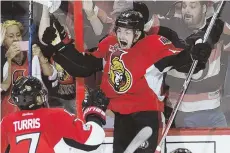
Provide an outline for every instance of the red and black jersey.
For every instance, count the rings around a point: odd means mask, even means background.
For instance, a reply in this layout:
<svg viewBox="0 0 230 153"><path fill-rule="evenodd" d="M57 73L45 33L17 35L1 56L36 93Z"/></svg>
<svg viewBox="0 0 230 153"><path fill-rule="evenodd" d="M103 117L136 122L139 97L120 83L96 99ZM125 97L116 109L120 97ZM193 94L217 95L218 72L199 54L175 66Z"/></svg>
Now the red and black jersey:
<svg viewBox="0 0 230 153"><path fill-rule="evenodd" d="M162 91L163 75L165 71L169 70L171 65L165 64L160 64L163 58L165 62L165 58L178 53L182 50L174 47L170 41L164 37L156 35L152 35L144 38L137 42L132 48L125 50L120 49L117 41L115 36L109 36L99 43L97 51L93 53L93 55L100 58L103 58L107 61L104 68L104 72L101 85L101 89L105 92L106 96L110 99L109 109L122 114L127 114L142 111L154 110L159 111L163 111L163 103L164 95L162 95Z"/></svg>
<svg viewBox="0 0 230 153"><path fill-rule="evenodd" d="M117 40L115 36L109 36L105 38L99 43L96 51L92 53L82 54L74 48L73 43L65 46L58 52L56 52L54 60L58 62L70 75L77 77L85 77L90 75L95 72L102 70L102 59L105 59L106 63L105 63L101 86L102 89L110 100L109 109L122 114L128 114L136 112L152 110L163 111L164 90L162 93L162 85L164 82L164 74L171 69L175 69L181 72L188 73L192 63L191 54L191 48L187 48L182 51L178 48L175 48L171 41L162 36L156 35L149 35L137 42L132 48L125 50L120 49ZM200 66L199 61L194 73L196 73L203 68L202 61Z"/></svg>
<svg viewBox="0 0 230 153"><path fill-rule="evenodd" d="M23 76L27 76L28 74L28 60L24 60L26 61L22 64L24 65L19 65L13 62L12 63L11 68L12 82L10 87L7 91L2 94L1 101L1 118L2 118L7 115L14 112L18 111L18 109L16 105L13 102L11 98L11 94L12 86L13 86L15 81L21 77ZM7 72L2 72L5 73ZM8 69L7 70L8 72Z"/></svg>
<svg viewBox="0 0 230 153"><path fill-rule="evenodd" d="M3 118L1 125L1 152L6 152L7 149L12 153L27 153L25 152L34 153L65 153L71 150L74 152L91 151L96 150L103 141L105 136L103 129L96 123L91 121L84 124L81 120L77 119L74 115L69 113L63 109L59 108L42 108L35 110L26 110L13 113Z"/></svg>

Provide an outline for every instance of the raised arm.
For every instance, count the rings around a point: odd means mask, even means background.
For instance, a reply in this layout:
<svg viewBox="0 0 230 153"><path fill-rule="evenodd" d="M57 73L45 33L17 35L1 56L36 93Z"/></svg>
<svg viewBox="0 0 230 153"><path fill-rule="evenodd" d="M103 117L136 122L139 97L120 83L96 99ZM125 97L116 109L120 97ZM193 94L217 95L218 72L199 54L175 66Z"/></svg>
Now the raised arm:
<svg viewBox="0 0 230 153"><path fill-rule="evenodd" d="M73 43L73 40L68 37L68 35L64 29L64 28L59 22L56 18L53 17L54 23L54 24L56 28L51 27L53 26L47 28L44 33L43 36L42 40L47 44L49 44L50 50L51 53L52 51L54 61L60 64L71 76L78 77L85 77L89 76L94 73L103 69L102 58L95 58L97 57L90 55L92 54L83 54L76 49ZM56 29L57 29L58 33L59 33L61 42L54 46L50 43L58 36L54 33L56 33Z"/></svg>
<svg viewBox="0 0 230 153"><path fill-rule="evenodd" d="M50 26L50 18L48 8L47 6L43 5L43 9L41 18L39 28L38 34L39 38L39 41L44 45L48 45L42 41L42 37L46 28Z"/></svg>
<svg viewBox="0 0 230 153"><path fill-rule="evenodd" d="M3 77L3 81L1 82L1 86L0 90L1 92L3 91L7 91L9 88L11 84L11 60L6 60L8 61L4 64L3 71L3 75L2 73Z"/></svg>
<svg viewBox="0 0 230 153"><path fill-rule="evenodd" d="M95 35L101 35L101 34L103 30L103 25L100 20L97 16L97 11L95 11L95 5L94 5L92 0L88 0L86 1L84 0L83 3L83 9L86 14L87 18L89 21L94 31ZM98 9L97 6L96 8Z"/></svg>
<svg viewBox="0 0 230 153"><path fill-rule="evenodd" d="M161 55L162 58L157 62L156 61L155 65L159 70L161 72L166 72L170 70L171 69L175 69L180 72L188 73L194 60L198 60L198 64L195 70L195 73L205 68L206 62L207 62L212 50L210 45L207 43L197 43L196 45L192 46L188 46L184 49L179 49L174 47L174 46L167 38L161 37L161 39L164 39L165 45L160 44L163 46L158 48L162 48Z"/></svg>

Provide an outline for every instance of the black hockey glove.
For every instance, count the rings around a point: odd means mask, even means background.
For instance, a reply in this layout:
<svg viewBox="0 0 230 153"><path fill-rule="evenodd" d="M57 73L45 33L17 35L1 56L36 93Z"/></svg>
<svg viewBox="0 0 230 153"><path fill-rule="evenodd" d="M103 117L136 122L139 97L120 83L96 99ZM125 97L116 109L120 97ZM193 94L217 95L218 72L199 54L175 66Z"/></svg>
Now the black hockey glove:
<svg viewBox="0 0 230 153"><path fill-rule="evenodd" d="M55 52L58 51L60 51L64 49L65 47L73 42L73 40L69 38L69 36L64 29L64 28L54 16L55 15L51 15L51 26L46 28L42 37L42 41L47 44L52 46L55 48ZM57 32L58 31L61 41L62 42L58 42L58 44L54 45L54 47L51 43L55 40L57 36L56 31L57 28ZM54 24L56 28L56 29L53 26L53 22Z"/></svg>
<svg viewBox="0 0 230 153"><path fill-rule="evenodd" d="M200 43L196 44L196 45L192 47L191 51L191 55L193 60L198 60L198 64L201 69L204 69L212 50L211 45L210 47L209 43Z"/></svg>
<svg viewBox="0 0 230 153"><path fill-rule="evenodd" d="M57 37L56 33L56 29L54 27L50 26L51 27L47 27L43 34L42 39L42 41L48 45L50 45L51 44L54 39L55 41L56 36Z"/></svg>
<svg viewBox="0 0 230 153"><path fill-rule="evenodd" d="M92 119L92 118L96 118L100 120L101 124L104 125L106 124L106 119L105 112L109 103L109 100L105 95L101 89L93 89L95 90L89 89L88 92L89 92L82 104L83 112L83 117L84 117L86 121L92 120ZM96 120L94 119L93 119L94 122Z"/></svg>
<svg viewBox="0 0 230 153"><path fill-rule="evenodd" d="M192 34L188 37L185 39L185 42L188 43L186 44L190 46L195 45L196 41L200 39L203 39L205 32L201 31L198 32L193 34Z"/></svg>
<svg viewBox="0 0 230 153"><path fill-rule="evenodd" d="M224 23L219 19L215 21L215 24L214 24L207 41L211 46L212 47L218 42L223 31ZM206 31L209 24L208 22L207 24L204 28L200 30L196 33L192 34L188 37L185 40L188 45L195 45L196 41L199 39L204 39L204 36Z"/></svg>
<svg viewBox="0 0 230 153"><path fill-rule="evenodd" d="M60 36L60 38L64 44L69 44L71 42L71 38L69 38L69 36L67 32L66 32L64 28L60 23L56 17L55 17L52 13L50 17L56 28Z"/></svg>
<svg viewBox="0 0 230 153"><path fill-rule="evenodd" d="M173 68L180 72L187 73L188 73L194 60L198 60L198 62L195 70L194 73L196 73L203 69L205 69L205 67L209 57L210 57L211 51L212 50L209 44L207 43L198 43L198 44L186 47L185 49L178 54L174 56L176 58L173 58L172 63L169 64L173 66Z"/></svg>

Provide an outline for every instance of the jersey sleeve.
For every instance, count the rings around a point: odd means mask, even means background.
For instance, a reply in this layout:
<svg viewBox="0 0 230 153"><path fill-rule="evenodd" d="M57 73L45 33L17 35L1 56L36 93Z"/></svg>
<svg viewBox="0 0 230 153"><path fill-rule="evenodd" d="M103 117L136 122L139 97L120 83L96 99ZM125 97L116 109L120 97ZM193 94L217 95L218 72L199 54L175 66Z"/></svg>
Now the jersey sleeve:
<svg viewBox="0 0 230 153"><path fill-rule="evenodd" d="M156 35L151 35L141 43L139 45L145 48L145 53L148 54L143 56L148 58L144 60L155 65L156 69L157 67L161 73L165 72L169 70L173 67L173 60L174 62L176 58L175 57L183 50L175 47L171 41L166 38L162 36Z"/></svg>
<svg viewBox="0 0 230 153"><path fill-rule="evenodd" d="M94 73L102 70L103 68L103 63L101 58L97 58L91 55L85 54L83 54L76 49L74 44L70 44L63 47L62 51L56 52L53 56L53 60L62 66L71 76L76 77L86 77L90 76Z"/></svg>
<svg viewBox="0 0 230 153"><path fill-rule="evenodd" d="M59 137L61 137L61 141L57 142L60 143L64 143L73 148L80 151L92 151L97 149L102 143L105 137L105 134L103 129L96 123L92 122L87 122L85 125L84 122L79 119L75 118L76 117L72 114L71 114L66 111L60 111L59 113L55 115L56 117L56 122L58 122L54 125L60 125L61 131L60 129L54 133L59 133ZM61 148L58 147L59 144L55 144L57 150Z"/></svg>
<svg viewBox="0 0 230 153"><path fill-rule="evenodd" d="M154 41L154 45L156 49L155 54L151 54L156 58L152 57L156 62L155 61L154 65L159 71L163 73L167 72L172 69L175 69L180 72L184 73L188 73L190 69L193 62L192 58L191 57L191 46L185 47L184 49L180 48L176 48L173 43L166 38L162 36L158 36L158 41L156 40ZM198 63L198 64L194 72L195 73L196 73L202 69L203 69L203 66Z"/></svg>
<svg viewBox="0 0 230 153"><path fill-rule="evenodd" d="M115 36L109 35L111 36L108 36L99 42L98 46L97 51L96 51L91 54L98 58L102 58L106 59L107 54L109 50L109 44L112 44L117 40L113 37Z"/></svg>
<svg viewBox="0 0 230 153"><path fill-rule="evenodd" d="M145 47L146 53L147 53L149 58L148 59L152 61L158 61L166 57L175 55L181 52L183 50L175 47L171 41L163 36L155 35L151 35L141 43L139 44L141 48Z"/></svg>

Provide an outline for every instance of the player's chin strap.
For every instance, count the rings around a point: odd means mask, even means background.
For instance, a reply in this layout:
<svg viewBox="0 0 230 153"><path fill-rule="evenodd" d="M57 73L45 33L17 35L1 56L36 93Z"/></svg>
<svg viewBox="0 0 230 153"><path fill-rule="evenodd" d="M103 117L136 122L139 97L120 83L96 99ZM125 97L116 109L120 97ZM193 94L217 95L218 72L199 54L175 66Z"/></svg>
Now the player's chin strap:
<svg viewBox="0 0 230 153"><path fill-rule="evenodd" d="M155 153L160 153L161 149L161 147L168 133L174 119L180 105L183 99L189 84L191 80L191 78L197 65L198 61L199 60L194 60L187 76L183 85L180 95L176 104L174 108L173 109L172 114L171 114L165 129L162 136L161 137L157 147L155 151ZM216 12L214 14L208 27L204 36L203 43L207 42L209 36L215 22L217 18L221 11L221 9L224 5L225 2L223 1L221 1L217 8Z"/></svg>

